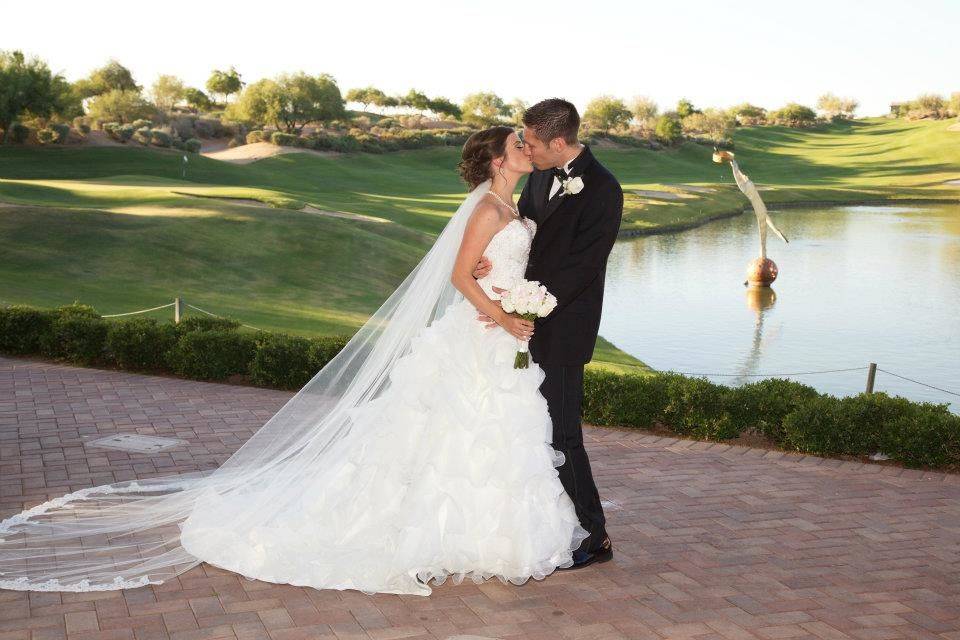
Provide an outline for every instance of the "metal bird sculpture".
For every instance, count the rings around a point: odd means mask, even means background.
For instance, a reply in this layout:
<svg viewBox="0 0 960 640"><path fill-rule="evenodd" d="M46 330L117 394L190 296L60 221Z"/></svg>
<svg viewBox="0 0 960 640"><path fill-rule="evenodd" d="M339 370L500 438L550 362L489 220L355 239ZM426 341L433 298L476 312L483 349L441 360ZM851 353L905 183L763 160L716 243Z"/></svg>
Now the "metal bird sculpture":
<svg viewBox="0 0 960 640"><path fill-rule="evenodd" d="M739 188L746 196L750 202L757 218L759 234L760 248L759 258L753 261L748 267L748 283L759 286L767 286L775 280L778 272L776 265L773 261L767 258L766 249L767 226L785 242L789 242L785 236L776 226L768 213L765 205L755 185L740 169L732 152L721 150L714 147L713 161L718 163L729 162L731 166L735 180Z"/></svg>

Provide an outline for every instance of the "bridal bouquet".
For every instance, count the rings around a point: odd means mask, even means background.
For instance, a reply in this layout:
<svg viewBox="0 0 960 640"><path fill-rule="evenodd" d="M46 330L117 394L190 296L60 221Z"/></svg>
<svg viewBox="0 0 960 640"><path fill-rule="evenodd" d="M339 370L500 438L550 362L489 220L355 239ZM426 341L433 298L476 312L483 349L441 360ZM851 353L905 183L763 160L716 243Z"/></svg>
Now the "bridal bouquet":
<svg viewBox="0 0 960 640"><path fill-rule="evenodd" d="M508 313L516 313L525 319L531 321L538 317L545 317L553 311L557 304L556 298L548 292L546 288L537 281L521 280L518 284L501 295L501 307ZM529 364L528 341L518 339L519 349L515 357L514 368L528 368Z"/></svg>

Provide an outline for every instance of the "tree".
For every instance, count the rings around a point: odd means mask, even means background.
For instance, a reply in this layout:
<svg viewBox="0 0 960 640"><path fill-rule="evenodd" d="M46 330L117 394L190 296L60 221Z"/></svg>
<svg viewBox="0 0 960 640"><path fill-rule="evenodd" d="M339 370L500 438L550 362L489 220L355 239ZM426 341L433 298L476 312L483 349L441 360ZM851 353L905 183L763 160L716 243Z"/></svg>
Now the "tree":
<svg viewBox="0 0 960 640"><path fill-rule="evenodd" d="M522 127L523 123L522 118L528 106L524 101L518 98L516 98L506 106L507 114L510 119L511 123L518 127Z"/></svg>
<svg viewBox="0 0 960 640"><path fill-rule="evenodd" d="M747 103L743 103L732 107L728 111L729 115L734 118L738 124L747 126L765 124L767 117L767 113L764 108Z"/></svg>
<svg viewBox="0 0 960 640"><path fill-rule="evenodd" d="M270 123L288 133L299 133L306 124L332 120L345 116L344 102L334 79L328 75L312 76L299 72L294 74L284 74L275 79L263 79L247 87L237 101L228 106L226 115L230 119L245 123L256 124Z"/></svg>
<svg viewBox="0 0 960 640"><path fill-rule="evenodd" d="M793 127L800 127L812 125L816 122L816 114L814 110L806 106L795 103L790 103L779 109L768 114L768 119L775 124Z"/></svg>
<svg viewBox="0 0 960 640"><path fill-rule="evenodd" d="M501 117L510 115L510 112L500 97L493 93L485 92L481 92L467 95L462 103L463 120L468 123L480 126L487 126L501 122Z"/></svg>
<svg viewBox="0 0 960 640"><path fill-rule="evenodd" d="M430 108L430 99L424 94L412 88L408 93L399 100L400 105L410 107L421 113Z"/></svg>
<svg viewBox="0 0 960 640"><path fill-rule="evenodd" d="M183 97L189 107L197 111L209 110L213 105L209 97L201 90L196 88L191 87L184 89Z"/></svg>
<svg viewBox="0 0 960 640"><path fill-rule="evenodd" d="M89 115L95 119L103 121L114 121L122 123L132 122L142 118L151 118L155 113L154 107L142 97L139 91L115 89L93 98L88 108Z"/></svg>
<svg viewBox="0 0 960 640"><path fill-rule="evenodd" d="M851 119L858 105L856 100L849 98L841 98L831 93L826 93L819 97L817 103L817 109L823 114L825 118L833 120Z"/></svg>
<svg viewBox="0 0 960 640"><path fill-rule="evenodd" d="M11 125L20 117L27 114L44 119L56 114L66 117L83 114L79 99L69 83L60 74L52 74L46 63L35 57L27 59L20 50L10 52L0 51L0 126L3 130L2 144L7 142Z"/></svg>
<svg viewBox="0 0 960 640"><path fill-rule="evenodd" d="M456 118L460 118L462 115L462 110L457 104L444 97L437 97L429 101L429 110L438 115L447 115Z"/></svg>
<svg viewBox="0 0 960 640"><path fill-rule="evenodd" d="M76 82L75 87L80 98L84 99L104 94L114 90L131 91L139 93L143 88L134 81L131 71L114 59L110 59L107 64L91 72L89 76Z"/></svg>
<svg viewBox="0 0 960 640"><path fill-rule="evenodd" d="M630 110L633 116L638 122L643 123L651 120L657 117L659 110L658 105L651 99L645 96L637 96L631 101Z"/></svg>
<svg viewBox="0 0 960 640"><path fill-rule="evenodd" d="M731 140L736 121L733 115L717 109L707 109L698 113L693 113L682 119L681 124L682 130L685 135L696 138L706 138L718 143Z"/></svg>
<svg viewBox="0 0 960 640"><path fill-rule="evenodd" d="M364 111L366 111L369 104L377 105L381 104L387 97L384 92L374 87L370 87L350 89L347 93L345 97L348 102L356 102L361 104Z"/></svg>
<svg viewBox="0 0 960 640"><path fill-rule="evenodd" d="M592 128L605 131L624 129L628 126L633 115L621 99L608 96L600 96L589 102L584 113L584 123Z"/></svg>
<svg viewBox="0 0 960 640"><path fill-rule="evenodd" d="M241 81L241 76L232 65L228 71L214 70L207 81L206 86L207 91L213 95L222 95L225 104L230 96L240 92L245 83Z"/></svg>
<svg viewBox="0 0 960 640"><path fill-rule="evenodd" d="M691 102L687 98L683 98L678 101L676 110L677 116L682 119L694 113L701 113L701 111L695 108Z"/></svg>
<svg viewBox="0 0 960 640"><path fill-rule="evenodd" d="M171 75L160 75L154 83L151 90L154 103L162 112L170 111L177 102L185 97L185 88L183 82L175 76Z"/></svg>
<svg viewBox="0 0 960 640"><path fill-rule="evenodd" d="M673 112L667 112L660 116L657 120L655 128L655 135L666 143L671 144L680 139L682 132L681 123L677 113Z"/></svg>

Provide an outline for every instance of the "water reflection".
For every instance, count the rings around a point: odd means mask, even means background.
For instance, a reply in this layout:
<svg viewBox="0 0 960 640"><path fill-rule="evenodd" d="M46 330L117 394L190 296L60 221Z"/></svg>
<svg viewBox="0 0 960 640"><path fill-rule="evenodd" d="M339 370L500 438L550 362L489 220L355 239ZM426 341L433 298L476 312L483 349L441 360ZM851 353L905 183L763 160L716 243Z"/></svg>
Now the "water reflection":
<svg viewBox="0 0 960 640"><path fill-rule="evenodd" d="M854 394L865 389L867 363L876 361L881 368L949 390L960 392L960 205L931 206L858 206L777 211L777 222L791 240L790 245L768 244L770 256L779 266L780 275L770 288L744 288L746 264L756 256L756 219L750 213L678 234L637 238L618 242L610 256L602 335L655 368L710 374L710 379L735 386L771 374L853 368L863 370L787 376L836 395ZM878 372L875 388L921 401L952 402L951 409L958 413L958 398Z"/></svg>

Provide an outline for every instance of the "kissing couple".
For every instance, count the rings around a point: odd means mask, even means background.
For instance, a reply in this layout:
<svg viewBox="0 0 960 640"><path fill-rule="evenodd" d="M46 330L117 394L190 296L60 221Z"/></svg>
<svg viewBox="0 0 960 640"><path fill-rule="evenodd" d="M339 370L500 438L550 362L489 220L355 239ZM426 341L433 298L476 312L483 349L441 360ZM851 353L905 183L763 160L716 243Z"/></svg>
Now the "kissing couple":
<svg viewBox="0 0 960 640"><path fill-rule="evenodd" d="M96 591L159 584L203 562L268 582L377 593L430 595L432 582L497 579L514 584L612 559L613 550L581 430L584 366L592 357L600 323L606 264L622 219L623 193L617 180L578 139L580 117L573 103L553 97L525 111L522 135L509 126L494 126L469 136L457 167L469 191L424 258L339 353L217 470L89 486L0 521L0 588L43 591ZM524 281L535 281L556 298L555 309L535 320L506 308L502 297ZM529 349L529 367L514 366L519 348ZM516 205L513 197L520 180L526 179Z"/></svg>

